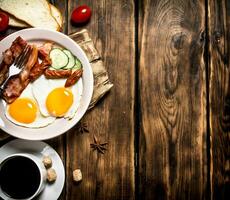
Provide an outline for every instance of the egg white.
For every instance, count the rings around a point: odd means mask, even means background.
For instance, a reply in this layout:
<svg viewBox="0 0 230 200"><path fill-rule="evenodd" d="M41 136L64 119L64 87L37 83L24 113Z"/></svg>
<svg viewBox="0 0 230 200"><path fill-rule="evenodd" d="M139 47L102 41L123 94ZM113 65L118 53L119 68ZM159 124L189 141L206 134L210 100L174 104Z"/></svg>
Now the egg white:
<svg viewBox="0 0 230 200"><path fill-rule="evenodd" d="M15 124L23 127L32 128L39 128L47 126L55 121L56 118L51 116L46 117L42 116L39 110L38 104L37 103L37 108L38 110L36 118L34 122L28 124L19 122L12 118L8 111L9 109L9 105L7 104L5 104L6 108L5 111L5 115L8 120ZM32 92L32 88L31 84L29 84L20 96L19 98L28 98L36 102L35 98L34 97Z"/></svg>
<svg viewBox="0 0 230 200"><path fill-rule="evenodd" d="M51 116L48 111L46 107L46 99L51 91L53 91L55 88L64 87L66 80L67 79L46 79L44 75L40 76L36 81L31 84L32 86L32 91L33 95L37 102L39 106L40 111L43 116L47 117ZM70 108L64 116L64 118L69 120L73 118L78 109L80 105L81 95L82 97L83 87L82 78L80 78L76 84L71 87L67 88L70 89L73 95L73 103Z"/></svg>

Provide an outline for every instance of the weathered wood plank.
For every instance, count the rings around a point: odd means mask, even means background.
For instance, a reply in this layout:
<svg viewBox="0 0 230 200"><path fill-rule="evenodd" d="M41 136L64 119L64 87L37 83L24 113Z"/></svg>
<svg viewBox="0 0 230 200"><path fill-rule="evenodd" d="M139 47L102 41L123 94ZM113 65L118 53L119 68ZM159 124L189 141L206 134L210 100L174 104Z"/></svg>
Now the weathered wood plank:
<svg viewBox="0 0 230 200"><path fill-rule="evenodd" d="M230 195L230 124L230 112L229 114L230 106L230 68L229 70L230 46L229 42L230 40L230 2L223 0L215 0L213 1L209 1L209 31L210 43L209 47L210 53L210 63L209 67L210 75L210 115L211 161L211 185L212 199L227 199Z"/></svg>
<svg viewBox="0 0 230 200"><path fill-rule="evenodd" d="M75 200L82 199L90 200L91 199L134 199L134 103L134 23L134 5L133 1L126 0L110 1L100 0L96 1L91 0L69 1L69 14L76 5L86 4L90 6L92 10L92 17L90 23L83 27L89 30L90 35L95 43L97 48L101 55L110 74L110 79L115 85L110 94L92 110L85 116L84 121L88 123L90 133L80 134L76 127L67 134L67 175L68 179L66 183L68 188L66 198ZM93 138L93 134L97 135L101 140L109 142L108 151L103 155L98 153L89 148ZM74 184L72 180L72 169L80 168L83 175L83 181L79 184ZM69 33L73 32L82 28L76 28L69 23Z"/></svg>
<svg viewBox="0 0 230 200"><path fill-rule="evenodd" d="M205 0L188 1L176 0L158 0L154 1L146 0L141 3L139 32L140 56L139 82L140 86L141 116L139 147L140 151L139 162L140 175L139 196L144 199L204 199L207 181L206 130L206 90L205 67L203 58L204 50L205 8Z"/></svg>

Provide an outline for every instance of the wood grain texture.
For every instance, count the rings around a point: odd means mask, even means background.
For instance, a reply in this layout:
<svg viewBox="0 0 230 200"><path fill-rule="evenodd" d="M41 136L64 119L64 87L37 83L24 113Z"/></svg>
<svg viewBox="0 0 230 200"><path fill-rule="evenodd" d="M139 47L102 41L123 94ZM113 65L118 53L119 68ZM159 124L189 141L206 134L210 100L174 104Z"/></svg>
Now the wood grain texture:
<svg viewBox="0 0 230 200"><path fill-rule="evenodd" d="M67 192L66 199L80 200L87 199L85 200L96 199L100 200L115 199L134 199L134 57L134 5L133 1L125 0L110 1L100 0L96 1L92 0L81 0L79 1L69 1L69 13L71 13L74 7L78 5L85 4L91 7L92 11L91 21L85 26L76 28L69 23L69 33L85 28L89 30L89 33L102 57L106 67L110 73L109 76L114 85L113 89L103 102L99 102L96 107L85 116L83 120L88 123L90 133L80 134L76 127L67 133L67 166L66 170L68 179L66 183L68 188ZM103 141L109 141L108 150L104 155L90 149L90 144L93 140L93 134ZM83 181L79 184L73 183L72 176L72 171L77 168L81 169L83 176Z"/></svg>
<svg viewBox="0 0 230 200"><path fill-rule="evenodd" d="M178 0L158 0L154 1L148 0L139 1L141 9L140 14L139 33L140 55L139 84L141 107L141 128L139 142L140 155L139 158L139 173L140 177L139 192L139 197L145 199L204 199L207 182L206 128L207 130L206 117L206 91L205 68L203 57L204 49L205 13L205 0L186 1Z"/></svg>
<svg viewBox="0 0 230 200"><path fill-rule="evenodd" d="M63 32L67 34L86 28L89 32L109 72L109 78L114 83L114 87L109 95L84 117L83 121L87 123L90 133L80 134L77 125L63 136L47 141L60 155L66 167L66 183L62 194L58 200L99 199L135 199L134 132L134 127L140 128L139 137L139 164L137 174L136 190L137 198L142 199L208 199L207 191L211 190L211 199L226 199L230 194L230 118L229 114L230 104L229 50L230 32L230 2L226 0L207 0L205 9L205 0L184 1L180 0L108 0L49 0L60 9L64 18ZM83 4L90 6L93 11L91 20L87 25L80 27L73 26L70 22L71 13L74 7ZM93 134L103 141L109 141L108 151L103 155L91 150L89 145L93 140ZM134 9L136 4L139 13L138 46L135 47ZM72 171L78 168L82 169L83 181L79 184L72 182ZM139 64L137 74L135 74L135 49L139 48L138 60ZM139 100L134 108L135 92L135 76L139 80L136 90ZM18 28L11 28L5 33L0 33L1 37L19 30ZM207 142L207 129L210 124L210 138L211 150ZM140 124L135 126L134 113L139 114ZM204 52L205 40L207 43L209 57L205 57ZM0 146L15 138L11 137L0 142ZM208 164L206 152L210 153L210 173ZM204 39L206 31L210 40ZM205 27L205 15L207 20L207 31ZM209 94L205 93L208 86ZM205 69L209 73L207 78ZM209 97L209 104L205 103Z"/></svg>
<svg viewBox="0 0 230 200"><path fill-rule="evenodd" d="M210 43L209 47L210 53L210 63L209 67L210 75L210 125L211 147L211 183L212 199L225 199L230 196L230 111L230 68L229 70L230 46L229 42L230 40L230 2L226 0L215 0L209 2L209 31Z"/></svg>

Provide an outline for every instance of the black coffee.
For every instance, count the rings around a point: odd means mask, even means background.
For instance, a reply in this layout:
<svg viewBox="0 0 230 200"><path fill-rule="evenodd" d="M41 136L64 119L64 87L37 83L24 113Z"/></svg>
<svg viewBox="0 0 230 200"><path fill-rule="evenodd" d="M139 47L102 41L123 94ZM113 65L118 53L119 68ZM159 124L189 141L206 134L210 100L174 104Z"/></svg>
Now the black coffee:
<svg viewBox="0 0 230 200"><path fill-rule="evenodd" d="M15 156L4 162L1 168L0 169L0 186L3 192L8 196L12 198L19 199L23 199L31 197L37 190L39 186L41 176L39 170L37 166L31 159L21 156Z"/></svg>

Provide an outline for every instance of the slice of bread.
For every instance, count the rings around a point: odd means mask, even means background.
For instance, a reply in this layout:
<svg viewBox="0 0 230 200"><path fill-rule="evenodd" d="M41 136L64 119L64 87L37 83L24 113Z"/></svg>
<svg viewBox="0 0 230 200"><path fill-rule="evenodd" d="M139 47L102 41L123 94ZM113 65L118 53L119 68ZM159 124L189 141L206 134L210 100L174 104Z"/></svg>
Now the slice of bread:
<svg viewBox="0 0 230 200"><path fill-rule="evenodd" d="M11 26L23 28L30 27L30 25L29 25L25 22L22 21L15 17L11 15L9 15L9 25ZM62 15L58 8L57 9L54 5L50 4L49 3L50 7L52 16L53 16L58 23L61 28L63 25L63 20Z"/></svg>
<svg viewBox="0 0 230 200"><path fill-rule="evenodd" d="M23 28L30 27L30 25L28 25L28 24L24 22L9 14L9 25L11 26Z"/></svg>
<svg viewBox="0 0 230 200"><path fill-rule="evenodd" d="M62 28L63 24L63 18L61 13L60 10L53 5L51 4L49 4L50 6L51 13L52 15L55 19L61 28Z"/></svg>
<svg viewBox="0 0 230 200"><path fill-rule="evenodd" d="M53 16L52 17L51 10L49 4L46 0L0 0L0 9L1 9L9 13L19 19L25 22L33 27L37 27L49 29L53 30L57 30L61 29L58 23Z"/></svg>

